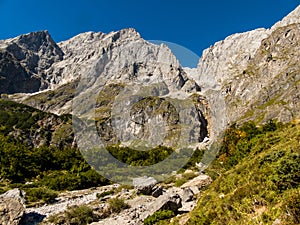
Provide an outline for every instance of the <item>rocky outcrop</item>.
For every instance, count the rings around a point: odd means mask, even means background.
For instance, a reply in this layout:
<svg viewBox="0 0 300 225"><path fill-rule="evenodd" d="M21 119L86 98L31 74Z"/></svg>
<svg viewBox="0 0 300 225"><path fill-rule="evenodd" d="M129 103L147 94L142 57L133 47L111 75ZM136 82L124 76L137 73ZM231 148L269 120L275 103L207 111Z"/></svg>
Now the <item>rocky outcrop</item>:
<svg viewBox="0 0 300 225"><path fill-rule="evenodd" d="M289 122L295 115L299 114L299 90L299 70L298 66L299 56L299 43L298 39L299 35L299 25L300 21L299 14L300 6L281 21L276 24L270 29L260 29L230 36L224 40L216 43L215 45L204 51L198 65L199 79L199 83L210 102L213 111L222 111L226 116L227 124L249 120L254 120L259 123L264 123L271 119L277 119L282 122ZM224 99L225 107L214 104L216 99L220 98ZM217 90L218 96L211 90Z"/></svg>
<svg viewBox="0 0 300 225"><path fill-rule="evenodd" d="M23 192L18 189L13 189L1 195L0 196L0 224L7 225L19 225L20 222L25 212L25 204L24 206L25 200L25 193Z"/></svg>
<svg viewBox="0 0 300 225"><path fill-rule="evenodd" d="M180 187L183 188L187 188L196 187L200 189L208 185L212 182L212 180L210 176L204 174L200 174L200 175L187 182Z"/></svg>
<svg viewBox="0 0 300 225"><path fill-rule="evenodd" d="M50 146L61 147L72 146L74 141L74 135L71 123L71 116L69 115L58 116L50 113L43 112L29 106L1 99L0 100L0 108L1 112L0 123L2 127L1 133L9 136L20 142L24 143L28 147L38 147L44 145Z"/></svg>
<svg viewBox="0 0 300 225"><path fill-rule="evenodd" d="M175 212L173 213L177 213L179 208L183 207L182 206L181 200L180 196L176 193L169 192L162 195L155 200L154 202L149 205L147 211L141 215L142 220L143 220L149 216L153 215L156 212L162 210L169 210Z"/></svg>
<svg viewBox="0 0 300 225"><path fill-rule="evenodd" d="M30 72L25 76L37 79L37 83L27 81L27 87L34 85L33 89L27 90L16 87L10 90L7 86L0 87L2 93L13 93L9 98L45 111L57 114L71 113L79 117L96 119L97 130L105 144L123 143L132 139L132 135L141 140L147 140L155 145L176 146L182 127L191 127L187 134L190 142L200 142L208 135L206 113L201 112L200 108L209 113L207 105L190 96L199 94L200 88L194 80L189 77L169 48L164 45L156 45L146 41L133 29L125 29L107 34L91 32L80 34L66 41L55 44L47 32L39 32L27 34L13 39L1 42L5 53L9 52L15 56L32 54L36 59L33 63L30 57L19 57L13 62L23 64L20 68ZM8 80L13 83L12 80L19 79L19 71L14 67L9 71L3 70L0 74L11 74ZM129 118L121 118L121 121L116 120L113 114L127 115L130 110ZM11 45L22 46L19 48L9 50ZM189 124L180 124L180 121L190 121ZM157 133L165 133L166 138L161 140L162 135ZM154 126L161 130L152 132ZM122 123L125 119L130 120L130 123ZM200 107L193 106L195 100ZM189 105L182 102L185 100L190 101ZM2 60L9 60L3 54ZM113 133L121 128L123 132ZM129 104L133 109L125 108ZM126 112L118 112L119 108ZM162 127L156 127L159 123ZM26 94L17 92L28 92Z"/></svg>
<svg viewBox="0 0 300 225"><path fill-rule="evenodd" d="M55 62L62 60L63 56L63 52L61 50L53 40L47 31L40 31L27 34L0 42L0 77L1 81L0 89L0 93L5 93L9 94L21 92L27 93L31 93L48 88L49 86L46 70L50 68L53 64Z"/></svg>
<svg viewBox="0 0 300 225"><path fill-rule="evenodd" d="M134 187L137 192L137 194L141 193L142 194L148 195L152 193L153 191L154 186L158 183L157 182L154 178L150 177L141 177L139 178L135 178L133 179L133 183Z"/></svg>

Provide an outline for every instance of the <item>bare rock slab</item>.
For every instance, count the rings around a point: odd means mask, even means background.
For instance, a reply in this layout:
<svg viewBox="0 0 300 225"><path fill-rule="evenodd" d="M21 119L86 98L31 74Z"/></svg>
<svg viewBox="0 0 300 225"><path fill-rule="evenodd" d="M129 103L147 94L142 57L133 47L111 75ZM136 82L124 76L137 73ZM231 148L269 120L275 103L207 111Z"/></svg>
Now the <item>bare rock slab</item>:
<svg viewBox="0 0 300 225"><path fill-rule="evenodd" d="M25 193L22 191L18 189L14 189L7 192L2 195L0 195L0 224L5 225L18 225L20 222L25 212L25 208L24 204L25 198Z"/></svg>
<svg viewBox="0 0 300 225"><path fill-rule="evenodd" d="M157 198L152 204L150 204L147 211L141 215L142 220L143 220L149 216L153 215L156 212L162 210L170 210L176 213L178 212L178 209L182 207L182 201L180 197L177 193L165 193Z"/></svg>
<svg viewBox="0 0 300 225"><path fill-rule="evenodd" d="M152 192L154 187L157 183L157 182L153 177L149 177L143 176L145 177L134 178L133 181L133 185L139 195L140 192L141 194L150 195Z"/></svg>
<svg viewBox="0 0 300 225"><path fill-rule="evenodd" d="M203 174L200 175L189 181L185 183L181 186L182 189L186 188L197 187L200 189L210 184L212 181L211 177L207 175Z"/></svg>

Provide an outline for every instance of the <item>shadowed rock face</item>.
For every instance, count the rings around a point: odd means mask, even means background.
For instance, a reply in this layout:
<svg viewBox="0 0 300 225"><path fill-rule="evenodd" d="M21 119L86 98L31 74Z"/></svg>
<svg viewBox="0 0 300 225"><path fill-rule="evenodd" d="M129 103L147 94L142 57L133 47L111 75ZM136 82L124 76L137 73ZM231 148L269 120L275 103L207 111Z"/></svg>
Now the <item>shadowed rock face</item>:
<svg viewBox="0 0 300 225"><path fill-rule="evenodd" d="M33 73L32 73L24 68L18 60L16 60L12 54L8 52L5 52L1 51L0 54L0 81L1 79L0 86L0 93L5 93L10 94L18 92L23 92L30 93L39 91L39 89L41 85L41 80L37 77L33 76Z"/></svg>
<svg viewBox="0 0 300 225"><path fill-rule="evenodd" d="M48 82L46 76L46 70L50 68L54 62L60 61L63 57L63 53L53 40L47 31L41 31L24 35L11 39L0 42L0 77L1 81L0 86L0 93L5 93L9 94L21 92L22 93L33 93L48 87Z"/></svg>

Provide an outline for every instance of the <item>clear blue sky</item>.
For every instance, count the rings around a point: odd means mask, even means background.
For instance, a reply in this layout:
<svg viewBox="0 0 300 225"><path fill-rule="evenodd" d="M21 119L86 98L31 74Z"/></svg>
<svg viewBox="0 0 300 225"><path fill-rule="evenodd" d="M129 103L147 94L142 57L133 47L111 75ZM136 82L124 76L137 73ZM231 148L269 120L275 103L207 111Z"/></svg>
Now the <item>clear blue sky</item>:
<svg viewBox="0 0 300 225"><path fill-rule="evenodd" d="M300 0L254 0L250 1L234 0L182 0L184 1L156 0L147 1L141 0L109 0L85 0L81 1L55 0L48 1L42 0L0 0L0 39L4 39L33 31L42 30L48 30L56 42L65 40L79 33L87 31L101 31L106 33L124 28L131 27L135 28L141 34L144 39L153 40L161 40L175 43L185 47L200 55L204 49L231 34L250 30L261 27L269 27L286 15L300 4Z"/></svg>

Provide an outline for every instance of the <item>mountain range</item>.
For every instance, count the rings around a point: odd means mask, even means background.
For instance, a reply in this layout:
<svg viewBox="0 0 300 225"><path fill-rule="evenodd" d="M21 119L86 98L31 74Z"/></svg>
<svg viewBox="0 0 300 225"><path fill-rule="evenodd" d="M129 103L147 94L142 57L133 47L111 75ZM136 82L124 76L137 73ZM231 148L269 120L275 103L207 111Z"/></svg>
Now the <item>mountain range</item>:
<svg viewBox="0 0 300 225"><path fill-rule="evenodd" d="M140 35L132 28L106 34L99 32L88 32L80 34L68 40L56 44L47 31L40 31L1 41L0 46L1 61L0 66L0 93L12 100L29 105L38 109L60 115L72 112L72 101L76 94L76 89L83 76L93 77L87 83L89 91L99 92L106 86L105 92L115 92L116 85L139 85L146 86L157 84L161 86L157 96L187 99L195 93L200 100L198 110L199 117L205 117L201 120L208 120L210 128L221 129L234 122L242 122L253 119L261 124L273 119L283 122L288 122L299 114L299 61L299 7L270 29L258 29L248 32L232 35L205 50L196 69L183 68L170 49L164 45L156 45L143 40ZM99 111L110 110L106 107L100 107ZM214 124L213 119L220 123L219 128ZM199 141L204 139L203 134L198 136ZM197 119L200 127L202 122ZM100 101L98 105L104 105ZM221 110L224 115L220 115Z"/></svg>
<svg viewBox="0 0 300 225"><path fill-rule="evenodd" d="M22 143L30 148L49 146L61 148L65 146L71 147L83 145L92 139L92 134L80 140L82 134L95 128L102 144L107 147L116 146L134 148L151 148L157 146L178 149L187 148L198 149L204 146L209 146L219 137L223 138L225 130L251 123L256 133L249 140L263 131L275 131L267 127L275 123L286 124L298 124L300 116L300 5L295 10L269 29L262 28L247 32L234 34L206 49L200 58L197 68L183 68L170 48L163 44L157 45L143 39L135 29L131 28L111 32L107 34L100 32L90 32L82 33L68 40L57 43L53 40L48 31L39 31L0 41L0 133ZM242 129L233 134L239 139L235 144L239 143L246 131ZM81 119L79 130L73 123ZM231 154L223 149L224 158Z"/></svg>

